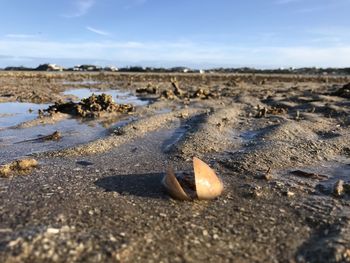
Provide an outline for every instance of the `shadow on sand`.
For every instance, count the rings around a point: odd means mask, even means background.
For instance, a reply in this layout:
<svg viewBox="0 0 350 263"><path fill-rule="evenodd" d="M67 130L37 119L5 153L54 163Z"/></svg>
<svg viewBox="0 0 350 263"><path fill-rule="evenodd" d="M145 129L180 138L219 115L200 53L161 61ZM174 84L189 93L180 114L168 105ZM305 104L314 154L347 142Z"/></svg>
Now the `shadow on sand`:
<svg viewBox="0 0 350 263"><path fill-rule="evenodd" d="M111 176L99 179L94 184L104 189L108 192L118 192L119 194L128 195L158 199L167 199L168 197L163 188L161 183L164 173L152 173L150 174L137 174L119 175Z"/></svg>

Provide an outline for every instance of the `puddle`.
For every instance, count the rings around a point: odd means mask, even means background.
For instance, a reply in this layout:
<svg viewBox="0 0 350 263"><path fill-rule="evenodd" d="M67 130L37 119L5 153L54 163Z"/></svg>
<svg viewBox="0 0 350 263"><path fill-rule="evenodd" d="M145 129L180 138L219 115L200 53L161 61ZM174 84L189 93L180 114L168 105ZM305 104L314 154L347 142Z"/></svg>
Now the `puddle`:
<svg viewBox="0 0 350 263"><path fill-rule="evenodd" d="M171 108L165 108L161 109L156 109L154 112L157 114L162 114L169 113L173 111Z"/></svg>
<svg viewBox="0 0 350 263"><path fill-rule="evenodd" d="M320 183L323 185L328 188L328 187L332 187L338 180L342 180L346 182L350 182L350 159L342 158L342 159L338 161L328 162L322 164L317 167L315 167L311 168L311 169L320 174L328 176L328 179Z"/></svg>
<svg viewBox="0 0 350 263"><path fill-rule="evenodd" d="M323 162L318 164L316 166L296 167L287 171L285 176L287 180L292 179L296 181L300 181L305 182L309 181L317 184L316 188L325 194L331 194L335 185L337 181L342 180L346 183L350 183L350 159L343 157L338 157L336 160ZM320 177L316 178L310 176L310 178L305 177L301 177L291 174L292 171L299 171L297 170L307 173L317 175Z"/></svg>
<svg viewBox="0 0 350 263"><path fill-rule="evenodd" d="M103 83L102 81L88 80L84 80L80 81L63 81L62 84L65 85L98 85Z"/></svg>
<svg viewBox="0 0 350 263"><path fill-rule="evenodd" d="M23 102L6 102L4 103L0 103L0 130L4 128L6 128L20 124L20 123L28 121L33 120L38 117L38 110L41 109L47 108L49 106L46 104L22 103Z"/></svg>
<svg viewBox="0 0 350 263"><path fill-rule="evenodd" d="M316 166L299 167L298 169L292 169L295 170L300 170L311 173L323 175L327 176L328 178L325 182L331 181L342 180L347 181L345 180L350 180L350 159L346 158L342 158L340 156L337 160L324 162L321 163Z"/></svg>
<svg viewBox="0 0 350 263"><path fill-rule="evenodd" d="M30 155L35 153L39 153L63 149L90 142L104 137L109 135L109 131L106 129L107 125L103 122L91 121L82 121L78 119L67 119L54 124L46 125L41 125L23 129L6 129L0 131L0 160L3 162ZM45 140L38 140L38 138L51 134L56 131L59 131L62 136L61 140L55 141ZM129 117L125 117L117 121L113 120L114 128L127 124L134 119Z"/></svg>
<svg viewBox="0 0 350 263"><path fill-rule="evenodd" d="M0 158L1 162L18 158L36 153L59 150L90 142L104 137L109 134L108 128L117 128L130 122L135 119L129 115L117 115L93 120L89 120L77 118L66 119L53 124L40 125L21 129L13 127L17 125L38 118L38 110L47 108L49 104L41 104L14 102L0 103ZM117 103L122 104L131 103L138 106L143 106L148 104L150 100L143 100L127 92L122 92L118 90L110 90L104 91L85 88L80 89L74 89L64 92L65 95L73 95L79 98L89 97L94 93L97 95L104 93L111 95ZM59 141L41 140L37 140L41 137L49 135L56 131L60 132L62 137Z"/></svg>
<svg viewBox="0 0 350 263"><path fill-rule="evenodd" d="M110 95L111 95L115 102L119 104L128 104L130 103L136 106L144 106L149 104L149 100L145 99L143 99L134 95L129 92L126 92L118 90L98 90L86 88L81 88L77 89L73 89L63 92L63 95L73 95L81 100L81 99L86 98L92 95L92 94L99 95L103 93Z"/></svg>
<svg viewBox="0 0 350 263"><path fill-rule="evenodd" d="M249 141L255 139L259 133L258 131L250 130L248 131L246 131L244 132L239 135L241 139L242 138L244 140Z"/></svg>

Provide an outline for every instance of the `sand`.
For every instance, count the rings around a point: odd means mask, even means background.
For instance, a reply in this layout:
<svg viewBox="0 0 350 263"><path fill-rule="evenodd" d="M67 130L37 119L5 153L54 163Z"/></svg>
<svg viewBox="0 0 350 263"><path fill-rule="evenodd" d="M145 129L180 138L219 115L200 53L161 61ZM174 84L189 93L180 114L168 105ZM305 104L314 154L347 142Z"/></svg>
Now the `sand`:
<svg viewBox="0 0 350 263"><path fill-rule="evenodd" d="M0 262L272 262L350 262L350 100L337 91L350 81L348 77L214 74L175 74L79 73L2 72L0 76L0 102L18 101L50 104L71 97L61 92L74 87L91 87L101 90L118 88L136 94L137 89L144 92L143 97L151 100L149 105L136 107L131 120L121 127L109 126L103 136L85 143L68 145L59 149L53 148L30 155L40 164L30 174L0 178ZM177 201L169 197L160 183L167 166L171 164L178 170L191 171L192 156L197 156L208 163L223 180L225 187L223 195L213 201ZM49 125L69 117L49 116L23 124L13 129L26 129L44 124ZM4 162L10 162L5 157L12 146L0 145L0 155ZM174 77L178 86L174 88Z"/></svg>

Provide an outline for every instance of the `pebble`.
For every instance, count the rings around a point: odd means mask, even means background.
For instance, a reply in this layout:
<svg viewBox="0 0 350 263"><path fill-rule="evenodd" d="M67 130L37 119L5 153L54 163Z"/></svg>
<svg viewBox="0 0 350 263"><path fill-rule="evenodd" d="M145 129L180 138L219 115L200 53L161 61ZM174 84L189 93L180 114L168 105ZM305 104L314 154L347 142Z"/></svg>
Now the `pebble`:
<svg viewBox="0 0 350 263"><path fill-rule="evenodd" d="M339 197L341 197L344 193L344 182L343 180L339 180L334 184L333 191L334 196Z"/></svg>
<svg viewBox="0 0 350 263"><path fill-rule="evenodd" d="M60 231L60 229L54 228L48 228L46 232L49 234L58 234Z"/></svg>
<svg viewBox="0 0 350 263"><path fill-rule="evenodd" d="M295 195L295 193L290 191L287 191L286 193L287 197L294 197Z"/></svg>
<svg viewBox="0 0 350 263"><path fill-rule="evenodd" d="M272 174L268 173L265 173L262 177L263 179L269 181L273 179L273 178Z"/></svg>

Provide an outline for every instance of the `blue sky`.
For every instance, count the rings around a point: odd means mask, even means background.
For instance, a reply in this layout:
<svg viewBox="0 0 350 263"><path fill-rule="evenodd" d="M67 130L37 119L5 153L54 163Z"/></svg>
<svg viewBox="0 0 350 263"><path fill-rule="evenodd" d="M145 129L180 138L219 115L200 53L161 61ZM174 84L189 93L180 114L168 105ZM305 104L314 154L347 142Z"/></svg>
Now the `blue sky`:
<svg viewBox="0 0 350 263"><path fill-rule="evenodd" d="M199 68L223 66L228 67L252 66L257 67L300 67L304 66L331 67L341 67L350 66L350 21L349 16L350 0L243 0L239 1L229 0L59 0L0 0L0 67L11 65L35 66L40 63L50 62L68 66L85 63L123 66L132 65L169 67L182 65Z"/></svg>

